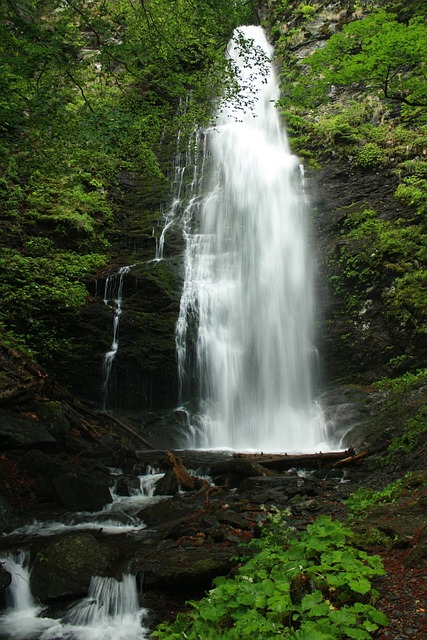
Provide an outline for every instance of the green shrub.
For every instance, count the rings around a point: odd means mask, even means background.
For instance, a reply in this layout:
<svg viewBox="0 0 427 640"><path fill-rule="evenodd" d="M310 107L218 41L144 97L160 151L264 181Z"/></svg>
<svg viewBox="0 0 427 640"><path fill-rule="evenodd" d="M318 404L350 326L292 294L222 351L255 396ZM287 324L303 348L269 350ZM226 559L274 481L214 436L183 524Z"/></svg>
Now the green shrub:
<svg viewBox="0 0 427 640"><path fill-rule="evenodd" d="M377 144L373 143L366 143L362 148L357 151L356 156L356 163L363 168L368 169L376 168L380 166L383 162L384 155L382 150Z"/></svg>
<svg viewBox="0 0 427 640"><path fill-rule="evenodd" d="M327 516L320 516L299 535L288 527L283 513L277 512L263 530L262 538L249 543L256 553L239 568L234 578L219 577L215 581L215 587L200 602L191 602L192 610L188 613L179 615L173 624L160 624L152 637L167 640L196 640L202 639L245 640L270 640L275 637L296 640L327 640L351 638L368 640L381 625L387 624L387 618L373 606L378 595L371 585L371 577L384 574L380 558L372 556L351 546L351 531Z"/></svg>

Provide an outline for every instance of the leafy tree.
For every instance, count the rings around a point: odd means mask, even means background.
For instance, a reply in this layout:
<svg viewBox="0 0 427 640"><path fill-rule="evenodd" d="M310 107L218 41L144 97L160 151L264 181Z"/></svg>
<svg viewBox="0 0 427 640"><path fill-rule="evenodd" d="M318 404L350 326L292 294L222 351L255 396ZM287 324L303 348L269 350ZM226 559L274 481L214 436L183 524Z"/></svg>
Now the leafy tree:
<svg viewBox="0 0 427 640"><path fill-rule="evenodd" d="M398 23L396 15L390 14L383 10L379 10L361 20L354 21L345 26L342 32L333 35L323 49L318 50L307 59L311 74L322 75L325 83L339 85L361 82L373 89L382 92L385 98L403 103L412 107L427 107L427 78L426 74L427 54L425 43L427 39L427 25L424 19L419 16L411 19L408 24Z"/></svg>
<svg viewBox="0 0 427 640"><path fill-rule="evenodd" d="M118 225L119 175L124 171L147 183L147 189L167 189L166 171L171 142L181 129L183 142L195 123L205 123L212 113L212 104L226 85L233 91L232 70L223 53L234 27L247 20L250 6L243 0L74 0L10 0L0 3L0 223L3 230L0 293L8 303L0 311L0 324L39 353L45 352L45 359L59 356L59 336L67 334L54 311L79 310L86 303L85 282L89 274L109 262L110 242ZM30 241L50 243L49 258L33 252Z"/></svg>

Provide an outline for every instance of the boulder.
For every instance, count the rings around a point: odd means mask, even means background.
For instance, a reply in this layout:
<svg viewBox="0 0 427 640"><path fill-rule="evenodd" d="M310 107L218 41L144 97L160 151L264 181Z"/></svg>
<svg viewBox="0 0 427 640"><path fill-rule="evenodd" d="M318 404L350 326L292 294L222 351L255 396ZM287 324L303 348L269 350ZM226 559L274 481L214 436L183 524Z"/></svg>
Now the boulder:
<svg viewBox="0 0 427 640"><path fill-rule="evenodd" d="M145 584L160 586L167 588L179 587L182 592L194 589L202 590L210 587L213 579L220 575L226 575L230 570L233 564L231 558L236 556L236 548L232 546L225 548L221 548L216 545L203 544L203 538L190 540L187 545L182 546L175 542L167 541L156 548L156 552L141 556L135 555L131 562L131 569L132 573L142 572Z"/></svg>
<svg viewBox="0 0 427 640"><path fill-rule="evenodd" d="M298 476L282 476L271 477L254 477L246 478L239 486L239 495L242 497L248 497L251 501L260 503L261 504L269 502L277 503L280 506L286 505L289 499L299 495L315 495L317 491L315 483Z"/></svg>
<svg viewBox="0 0 427 640"><path fill-rule="evenodd" d="M5 589L11 584L12 578L11 574L6 570L1 562L0 563L0 594L3 589Z"/></svg>
<svg viewBox="0 0 427 640"><path fill-rule="evenodd" d="M81 472L75 472L71 471L62 474L53 479L52 484L58 501L66 508L72 511L87 511L91 512L100 510L107 504L112 503L112 498L108 483L104 478L91 475Z"/></svg>
<svg viewBox="0 0 427 640"><path fill-rule="evenodd" d="M6 410L0 410L0 449L4 451L9 449L51 448L56 446L56 441L54 437L45 426L41 424L33 414L25 415L14 414Z"/></svg>
<svg viewBox="0 0 427 640"><path fill-rule="evenodd" d="M154 491L154 495L159 496L171 496L176 494L179 490L179 486L176 477L172 471L168 470L163 477L159 479L156 483Z"/></svg>
<svg viewBox="0 0 427 640"><path fill-rule="evenodd" d="M117 552L97 541L93 535L85 533L78 533L60 537L40 547L34 555L31 576L31 587L34 595L44 602L51 599L73 596L81 596L86 594L90 583L91 576L114 576L113 565L117 558Z"/></svg>

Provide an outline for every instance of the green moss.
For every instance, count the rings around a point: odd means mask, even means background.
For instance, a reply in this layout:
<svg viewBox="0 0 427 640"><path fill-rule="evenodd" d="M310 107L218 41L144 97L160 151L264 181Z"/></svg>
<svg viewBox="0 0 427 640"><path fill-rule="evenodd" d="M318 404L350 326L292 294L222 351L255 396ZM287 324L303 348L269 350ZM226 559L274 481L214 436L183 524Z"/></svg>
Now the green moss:
<svg viewBox="0 0 427 640"><path fill-rule="evenodd" d="M393 438L387 450L387 453L381 459L380 464L383 466L388 466L393 464L399 456L410 453L424 444L427 434L427 405L419 410L415 416L406 420L403 424L403 433L399 436Z"/></svg>
<svg viewBox="0 0 427 640"><path fill-rule="evenodd" d="M381 149L377 144L373 143L366 143L361 149L357 150L356 155L356 163L360 166L365 169L374 169L380 167L384 162L384 155Z"/></svg>

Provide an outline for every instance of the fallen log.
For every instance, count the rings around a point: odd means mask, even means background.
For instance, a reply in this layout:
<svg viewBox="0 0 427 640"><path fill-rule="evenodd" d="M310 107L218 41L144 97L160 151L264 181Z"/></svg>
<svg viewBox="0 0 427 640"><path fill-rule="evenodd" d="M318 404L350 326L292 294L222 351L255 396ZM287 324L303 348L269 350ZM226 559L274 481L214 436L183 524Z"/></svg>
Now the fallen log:
<svg viewBox="0 0 427 640"><path fill-rule="evenodd" d="M147 449L153 450L154 446L141 435L137 431L114 416L105 412L97 412L93 414L99 416L100 416L104 419L108 420L114 423L117 427L131 435L136 439L140 441Z"/></svg>
<svg viewBox="0 0 427 640"><path fill-rule="evenodd" d="M191 475L184 465L180 457L176 456L171 452L167 450L166 457L169 465L180 487L185 490L194 492L193 498L203 493L205 504L209 506L211 494L221 491L226 487L222 486L211 485L206 479Z"/></svg>
<svg viewBox="0 0 427 640"><path fill-rule="evenodd" d="M331 452L321 452L306 454L266 454L262 453L258 454L235 453L233 457L238 458L245 458L257 463L267 468L280 471L293 468L311 469L315 469L327 466L332 466L339 461L350 458L356 455L353 448L350 448L345 451Z"/></svg>
<svg viewBox="0 0 427 640"><path fill-rule="evenodd" d="M339 460L332 465L333 468L337 468L343 466L345 466L357 463L361 461L366 457L369 455L369 451L365 449L365 451L347 457L341 460Z"/></svg>

